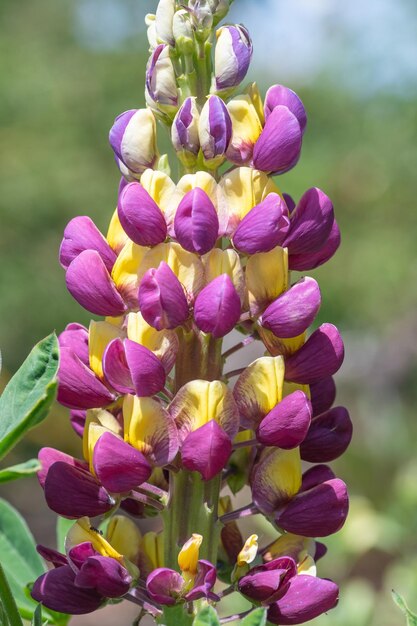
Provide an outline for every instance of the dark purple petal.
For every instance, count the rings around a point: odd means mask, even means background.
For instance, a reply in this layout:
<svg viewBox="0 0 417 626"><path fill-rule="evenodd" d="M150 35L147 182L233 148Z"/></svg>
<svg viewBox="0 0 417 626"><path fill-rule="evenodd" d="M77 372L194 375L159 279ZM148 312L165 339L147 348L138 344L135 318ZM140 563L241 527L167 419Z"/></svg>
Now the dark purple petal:
<svg viewBox="0 0 417 626"><path fill-rule="evenodd" d="M112 558L98 555L90 557L84 562L76 576L74 582L77 587L93 589L99 594L108 598L114 598L123 596L128 592L133 579L126 568L122 566L119 562Z"/></svg>
<svg viewBox="0 0 417 626"><path fill-rule="evenodd" d="M317 281L309 277L305 277L295 284L269 305L261 317L260 323L264 327L273 332L274 335L280 338L288 338L295 337L303 333L313 322L319 310L321 303L321 296L319 287Z"/></svg>
<svg viewBox="0 0 417 626"><path fill-rule="evenodd" d="M199 134L200 144L204 159L208 161L217 157L225 155L232 135L232 123L229 112L224 102L220 97L214 95L209 97L202 110L199 125Z"/></svg>
<svg viewBox="0 0 417 626"><path fill-rule="evenodd" d="M289 254L289 269L294 270L302 271L314 269L328 261L335 253L340 246L341 238L340 230L336 221L334 221L329 235L326 241L318 251L309 253L309 252L298 254Z"/></svg>
<svg viewBox="0 0 417 626"><path fill-rule="evenodd" d="M181 450L181 456L184 467L191 471L198 471L202 476L204 480L210 480L224 468L228 460L232 450L232 444L230 438L214 419L195 430L189 433L182 445Z"/></svg>
<svg viewBox="0 0 417 626"><path fill-rule="evenodd" d="M119 493L127 492L148 480L152 472L152 468L142 453L137 450L112 433L106 431L98 440L94 447L93 458L93 464L95 473L98 479L105 488L112 492Z"/></svg>
<svg viewBox="0 0 417 626"><path fill-rule="evenodd" d="M75 432L79 437L83 437L85 424L86 420L86 410L70 410L70 422L72 427Z"/></svg>
<svg viewBox="0 0 417 626"><path fill-rule="evenodd" d="M301 486L300 491L306 491L326 481L332 480L336 477L332 469L329 466L322 464L311 467L303 473Z"/></svg>
<svg viewBox="0 0 417 626"><path fill-rule="evenodd" d="M73 568L76 573L81 567L85 561L89 558L98 554L96 550L93 547L92 543L87 541L80 544L74 546L69 550L68 555L69 563Z"/></svg>
<svg viewBox="0 0 417 626"><path fill-rule="evenodd" d="M289 214L291 214L295 208L296 204L294 200L291 195L287 194L288 193L283 193L283 199L285 200L288 210Z"/></svg>
<svg viewBox="0 0 417 626"><path fill-rule="evenodd" d="M285 368L285 379L289 381L304 384L311 384L336 373L342 364L344 357L344 349L343 342L337 328L331 324L325 323L320 326L297 352L286 359Z"/></svg>
<svg viewBox="0 0 417 626"><path fill-rule="evenodd" d="M55 568L67 565L68 563L67 557L57 551L42 545L37 545L36 549L43 559L52 564Z"/></svg>
<svg viewBox="0 0 417 626"><path fill-rule="evenodd" d="M335 607L338 601L339 590L337 585L331 581L301 574L292 579L287 593L279 600L270 606L268 611L267 618L269 622L283 626L299 624L309 621Z"/></svg>
<svg viewBox="0 0 417 626"><path fill-rule="evenodd" d="M35 581L31 591L31 595L36 601L41 603L46 607L52 610L73 615L80 615L90 613L96 610L103 604L104 598L93 590L76 587L74 583L75 574L69 565L46 572Z"/></svg>
<svg viewBox="0 0 417 626"><path fill-rule="evenodd" d="M345 407L335 407L318 416L312 420L310 428L306 437L300 447L300 453L303 460L315 463L326 463L332 461L342 455L348 447L352 437L353 428L348 411Z"/></svg>
<svg viewBox="0 0 417 626"><path fill-rule="evenodd" d="M175 83L171 84L171 81L164 79L164 76L157 76L160 72L160 64L159 57L164 59L169 58L169 51L166 55L165 50L169 50L169 46L164 44L160 44L153 51L147 65L146 72L146 89L150 97L153 101L162 105L166 105L176 107L178 103L178 95ZM172 67L172 79L174 82L174 71Z"/></svg>
<svg viewBox="0 0 417 626"><path fill-rule="evenodd" d="M198 110L195 101L196 97L187 97L174 118L172 129L172 140L175 150L179 151L183 150L188 152L197 157L200 147L198 132Z"/></svg>
<svg viewBox="0 0 417 626"><path fill-rule="evenodd" d="M210 282L198 295L195 301L194 308L194 318L197 326L205 333L211 333L214 337L219 338L224 336L230 332L238 321L241 313L241 305L240 298L230 278L227 274L222 274Z"/></svg>
<svg viewBox="0 0 417 626"><path fill-rule="evenodd" d="M95 250L101 257L107 269L110 273L116 259L116 255L109 245L104 237L90 218L86 216L78 216L69 222L64 231L64 237L61 244L59 254L59 259L62 266L67 269L71 262L82 252L86 250Z"/></svg>
<svg viewBox="0 0 417 626"><path fill-rule="evenodd" d="M297 567L295 561L289 557L279 557L267 563L252 568L248 573L239 580L238 587L239 591L249 598L257 602L268 604L281 597L287 591L290 581L297 573Z"/></svg>
<svg viewBox="0 0 417 626"><path fill-rule="evenodd" d="M102 259L98 252L91 250L85 250L78 255L70 264L66 273L66 284L68 289L71 294L86 310L97 315L112 316L116 317L125 313L126 307L110 276Z"/></svg>
<svg viewBox="0 0 417 626"><path fill-rule="evenodd" d="M323 537L337 532L343 525L346 519L349 507L347 490L344 482L336 478L320 484L307 491L298 493L276 516L275 520L278 526L291 533L308 537Z"/></svg>
<svg viewBox="0 0 417 626"><path fill-rule="evenodd" d="M211 200L204 190L198 188L194 188L187 193L181 201L176 212L174 222L175 235L178 241L184 249L202 255L207 253L214 247L218 237L219 229L219 222L216 210Z"/></svg>
<svg viewBox="0 0 417 626"><path fill-rule="evenodd" d="M120 338L116 338L109 343L103 355L103 372L106 379L111 386L117 391L122 394L130 393L134 393L134 388L130 370L127 362L124 343Z"/></svg>
<svg viewBox="0 0 417 626"><path fill-rule="evenodd" d="M109 133L109 141L112 148L116 156L123 162L122 143L125 131L132 117L137 113L136 109L130 110L120 114L116 119Z"/></svg>
<svg viewBox="0 0 417 626"><path fill-rule="evenodd" d="M197 573L194 580L193 587L189 593L185 597L186 600L190 602L204 597L205 598L215 599L211 593L211 591L215 584L217 576L216 567L208 561L204 560L198 560Z"/></svg>
<svg viewBox="0 0 417 626"><path fill-rule="evenodd" d="M144 346L136 342L126 339L124 345L127 363L130 371L136 395L140 397L156 395L164 388L166 377L165 370L161 362L153 352Z"/></svg>
<svg viewBox="0 0 417 626"><path fill-rule="evenodd" d="M145 273L141 281L139 289L139 300L140 310L145 321L158 330L171 329L181 325L187 318L189 314L187 300L182 286L175 274L165 262L161 262L158 269L152 268Z"/></svg>
<svg viewBox="0 0 417 626"><path fill-rule="evenodd" d="M146 586L150 598L160 604L167 605L173 605L176 603L176 599L181 593L185 583L181 575L176 571L166 568L157 568L147 577Z"/></svg>
<svg viewBox="0 0 417 626"><path fill-rule="evenodd" d="M256 436L259 442L267 446L276 446L285 449L289 449L298 446L305 438L309 429L312 414L311 405L306 395L301 391L297 390L284 398L281 402L275 406L262 421L257 430Z"/></svg>
<svg viewBox="0 0 417 626"><path fill-rule="evenodd" d="M119 197L118 206L118 214L122 227L132 241L141 246L154 246L164 241L167 235L167 225L163 213L147 191L137 182L132 182L125 187Z"/></svg>
<svg viewBox="0 0 417 626"><path fill-rule="evenodd" d="M52 464L45 479L45 497L49 508L60 515L73 519L85 516L93 517L106 513L114 506L115 502L107 492L89 472L70 465L64 462L59 461Z"/></svg>
<svg viewBox="0 0 417 626"><path fill-rule="evenodd" d="M114 401L115 397L87 366L83 364L79 358L69 348L60 348L60 360L58 374L58 391L57 398L60 403L70 408L79 409L83 409L103 407Z"/></svg>
<svg viewBox="0 0 417 626"><path fill-rule="evenodd" d="M255 145L253 155L253 163L255 168L267 172L273 172L278 174L282 174L290 169L295 165L299 158L302 142L302 133L300 125L297 119L286 106L277 106L271 113L266 121L265 126L258 140Z"/></svg>
<svg viewBox="0 0 417 626"><path fill-rule="evenodd" d="M313 410L313 416L317 416L331 408L336 398L336 386L333 377L330 376L320 380L316 383L310 385L310 397Z"/></svg>
<svg viewBox="0 0 417 626"><path fill-rule="evenodd" d="M46 477L51 466L56 462L61 461L74 467L82 469L88 470L88 464L73 457L59 450L53 448L45 447L39 451L38 458L42 468L38 471L37 476L41 487L44 489Z"/></svg>
<svg viewBox="0 0 417 626"><path fill-rule="evenodd" d="M310 254L319 251L323 246L329 237L334 221L334 211L332 203L328 196L324 192L317 188L311 188L304 193L291 216L291 220L289 233L285 240L283 245L287 247L290 255L297 255L306 253Z"/></svg>
<svg viewBox="0 0 417 626"><path fill-rule="evenodd" d="M240 223L233 236L233 245L240 252L247 254L253 254L261 252L268 252L283 242L287 233L289 226L288 209L283 199L277 194L271 193L259 204L252 209L243 219Z"/></svg>
<svg viewBox="0 0 417 626"><path fill-rule="evenodd" d="M328 550L326 546L322 543L317 541L315 541L315 550L314 559L317 563L317 561L325 556Z"/></svg>
<svg viewBox="0 0 417 626"><path fill-rule="evenodd" d="M58 337L59 347L62 348L70 348L85 365L89 366L88 330L80 324L74 323L70 323Z"/></svg>
<svg viewBox="0 0 417 626"><path fill-rule="evenodd" d="M266 92L264 107L265 119L267 119L275 107L280 105L285 106L295 115L300 125L302 132L304 133L307 122L307 117L305 109L301 100L297 94L292 90L282 85L274 85Z"/></svg>

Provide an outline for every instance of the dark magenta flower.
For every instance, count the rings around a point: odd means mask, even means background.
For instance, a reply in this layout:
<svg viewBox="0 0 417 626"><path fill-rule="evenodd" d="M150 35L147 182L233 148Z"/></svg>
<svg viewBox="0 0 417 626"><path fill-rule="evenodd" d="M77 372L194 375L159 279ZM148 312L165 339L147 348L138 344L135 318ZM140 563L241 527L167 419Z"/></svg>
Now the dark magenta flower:
<svg viewBox="0 0 417 626"><path fill-rule="evenodd" d="M264 107L265 119L268 119L273 110L278 106L286 106L297 119L300 125L302 132L304 133L307 122L307 117L305 109L301 100L297 94L292 90L282 85L273 85L267 90L265 98Z"/></svg>
<svg viewBox="0 0 417 626"><path fill-rule="evenodd" d="M240 317L241 311L241 303L240 298L230 278L227 274L223 274L210 282L198 295L194 304L194 318L197 326L205 333L211 333L214 337L219 338L224 336L232 330Z"/></svg>
<svg viewBox="0 0 417 626"><path fill-rule="evenodd" d="M260 136L255 145L253 153L253 164L256 169L266 172L272 172L276 174L281 174L289 170L296 165L300 155L302 143L302 132L300 124L296 116L285 106L279 106L275 107L266 120L264 128Z"/></svg>
<svg viewBox="0 0 417 626"><path fill-rule="evenodd" d="M283 626L299 624L309 621L335 607L338 601L339 589L337 585L330 580L322 579L307 575L300 574L291 579L288 590L283 597L271 605L268 610L267 619L273 624L278 624Z"/></svg>
<svg viewBox="0 0 417 626"><path fill-rule="evenodd" d="M353 426L348 412L345 407L335 407L313 418L308 433L300 447L301 459L314 463L326 463L334 460L343 454L347 448L352 438Z"/></svg>
<svg viewBox="0 0 417 626"><path fill-rule="evenodd" d="M80 216L72 219L67 225L64 231L64 235L59 252L59 259L63 268L67 269L71 262L82 252L86 250L95 250L101 257L108 271L111 272L113 266L116 260L116 254L109 245L107 241L89 217L85 216Z"/></svg>
<svg viewBox="0 0 417 626"><path fill-rule="evenodd" d="M258 427L256 432L256 436L259 442L267 446L276 446L285 449L290 449L300 445L304 440L309 430L312 415L311 404L304 392L298 390L282 399L264 418Z"/></svg>
<svg viewBox="0 0 417 626"><path fill-rule="evenodd" d="M132 241L141 246L154 246L164 241L167 235L167 225L163 214L159 207L139 182L132 182L123 188L118 201L118 214L122 227Z"/></svg>
<svg viewBox="0 0 417 626"><path fill-rule="evenodd" d="M202 255L210 251L215 245L219 235L219 222L216 210L211 200L205 191L197 187L185 194L178 206L175 215L174 222L175 236L178 241L185 250Z"/></svg>
<svg viewBox="0 0 417 626"><path fill-rule="evenodd" d="M247 254L254 254L260 252L267 252L271 250L275 247L282 244L286 236L289 226L288 209L283 199L277 194L271 193L259 204L250 210L240 223L233 235L232 240L234 247L240 252Z"/></svg>
<svg viewBox="0 0 417 626"><path fill-rule="evenodd" d="M184 467L191 471L196 471L200 473L204 480L210 480L224 468L230 456L232 449L232 442L227 434L215 420L211 420L199 428L189 433L186 437L181 447L181 457Z"/></svg>
<svg viewBox="0 0 417 626"><path fill-rule="evenodd" d="M266 605L270 604L285 594L289 586L291 579L297 575L297 569L295 561L289 557L281 557L250 569L248 573L239 579L238 586L239 591L249 599Z"/></svg>
<svg viewBox="0 0 417 626"><path fill-rule="evenodd" d="M165 262L161 262L157 269L153 268L147 271L143 277L140 284L138 297L139 301L140 309L144 319L152 326L158 330L169 329L175 328L183 323L187 319L189 314L188 305L184 290L181 284L175 274Z"/></svg>

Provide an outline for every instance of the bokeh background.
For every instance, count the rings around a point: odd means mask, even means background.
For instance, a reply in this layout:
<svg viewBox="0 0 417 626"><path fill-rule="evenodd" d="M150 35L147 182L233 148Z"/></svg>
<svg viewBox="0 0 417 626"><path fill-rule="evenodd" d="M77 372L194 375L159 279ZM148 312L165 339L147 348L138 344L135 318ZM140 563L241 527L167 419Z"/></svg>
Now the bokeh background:
<svg viewBox="0 0 417 626"><path fill-rule="evenodd" d="M230 19L248 25L256 48L249 78L257 80L263 90L272 82L282 82L300 92L310 117L300 165L277 181L282 189L298 198L309 186L318 185L333 199L344 242L335 259L314 272L324 292L320 321L332 321L342 328L346 344L346 362L338 377L338 402L349 407L356 431L349 452L335 465L336 472L348 482L352 498L350 518L342 532L326 541L330 555L320 563L320 575L334 577L342 586L340 606L329 616L314 621L317 626L394 626L404 622L391 600L392 587L405 596L417 611L417 342L417 182L417 3L413 0L353 0L347 4L331 0L235 0ZM119 176L106 137L115 116L123 110L142 106L144 69L147 53L143 16L156 8L156 0L1 0L0 7L0 175L1 254L0 343L3 355L3 383L17 369L35 341L75 320L87 323L89 317L68 295L56 256L65 223L78 214L89 214L104 231L115 204ZM1 491L27 518L38 540L54 545L54 518L47 510L35 479L12 484ZM56 407L43 427L30 434L8 462L34 456L41 445L57 446L78 454L79 442L68 426L65 410ZM115 612L101 618L101 625L114 624ZM87 618L72 623L85 626L95 623Z"/></svg>

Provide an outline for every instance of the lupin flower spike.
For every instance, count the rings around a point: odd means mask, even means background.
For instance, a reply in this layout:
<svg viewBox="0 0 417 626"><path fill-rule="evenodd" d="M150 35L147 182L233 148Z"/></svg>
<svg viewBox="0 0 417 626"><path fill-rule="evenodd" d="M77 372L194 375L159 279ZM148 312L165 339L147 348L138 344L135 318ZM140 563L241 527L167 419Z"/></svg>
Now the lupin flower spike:
<svg viewBox="0 0 417 626"><path fill-rule="evenodd" d="M308 189L297 203L277 186L271 175L284 173L298 162L308 119L299 95L281 84L272 85L263 100L255 82L238 92L251 64L252 44L248 31L241 25L216 26L228 11L231 0L160 0L155 15L146 16L150 53L145 78L147 108L127 111L116 118L109 137L121 175L117 206L105 237L87 216L74 217L66 227L59 255L69 292L86 310L106 318L89 325L71 324L60 334L59 402L71 410L71 424L83 443L79 458L51 448L41 449L39 481L50 509L75 521L67 536L64 554L41 546L38 550L51 568L35 582L31 594L48 609L83 615L124 597L163 625L189 626L203 601L215 606L235 590L254 606L265 607L269 624L301 624L333 608L338 600L338 585L317 576L317 562L327 549L314 539L340 530L349 511L346 484L326 465L344 453L353 433L347 409L335 405L336 389L333 377L343 363L344 347L338 328L326 322L312 330L323 298L317 280L297 273L316 268L330 259L341 243L331 199L319 188ZM263 514L280 532L267 546L253 533L244 541L237 520ZM156 118L167 128L179 166L179 180L171 179L166 160L158 155ZM240 368L231 369L228 358L259 338L266 353L251 363L243 356ZM160 531L140 532L140 519L161 514ZM246 486L251 500L239 510L233 497ZM223 350L223 339L231 332L231 347ZM222 592L217 586L218 578L229 585Z"/></svg>

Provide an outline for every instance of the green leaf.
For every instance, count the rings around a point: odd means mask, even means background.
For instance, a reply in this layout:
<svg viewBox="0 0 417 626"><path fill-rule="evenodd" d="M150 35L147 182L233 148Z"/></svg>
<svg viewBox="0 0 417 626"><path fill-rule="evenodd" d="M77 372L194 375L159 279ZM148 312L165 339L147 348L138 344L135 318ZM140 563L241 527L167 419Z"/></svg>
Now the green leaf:
<svg viewBox="0 0 417 626"><path fill-rule="evenodd" d="M199 612L195 618L193 622L193 626L220 626L219 619L216 612L214 608L210 606L204 606Z"/></svg>
<svg viewBox="0 0 417 626"><path fill-rule="evenodd" d="M241 626L265 626L266 623L267 611L265 608L257 608L244 618L241 623Z"/></svg>
<svg viewBox="0 0 417 626"><path fill-rule="evenodd" d="M9 382L0 398L0 459L23 437L27 431L37 425L46 418L56 393L57 383L57 372L59 360L59 353L57 336L53 333L37 344L19 369Z"/></svg>
<svg viewBox="0 0 417 626"><path fill-rule="evenodd" d="M5 626L23 626L16 603L13 596L12 591L9 585L3 569L0 563L0 603L1 607L0 616L2 618L5 613L7 621L5 622ZM3 625L3 618L1 623Z"/></svg>
<svg viewBox="0 0 417 626"><path fill-rule="evenodd" d="M73 519L69 519L58 517L56 525L56 529L57 551L64 553L65 551L65 539L68 532L70 528L74 525L75 521Z"/></svg>
<svg viewBox="0 0 417 626"><path fill-rule="evenodd" d="M417 626L417 615L410 611L405 601L396 591L392 590L393 600L405 615L407 619L407 626Z"/></svg>
<svg viewBox="0 0 417 626"><path fill-rule="evenodd" d="M36 608L32 619L31 626L42 626L43 622L42 621L42 607L40 603Z"/></svg>
<svg viewBox="0 0 417 626"><path fill-rule="evenodd" d="M33 475L42 467L38 459L31 459L23 463L19 464L0 470L0 483L8 482Z"/></svg>
<svg viewBox="0 0 417 626"><path fill-rule="evenodd" d="M0 557L4 572L20 613L22 617L29 620L33 618L37 603L26 594L26 588L45 572L46 568L36 549L34 539L24 519L6 500L0 499ZM67 624L69 616L43 609L44 617L54 624Z"/></svg>

